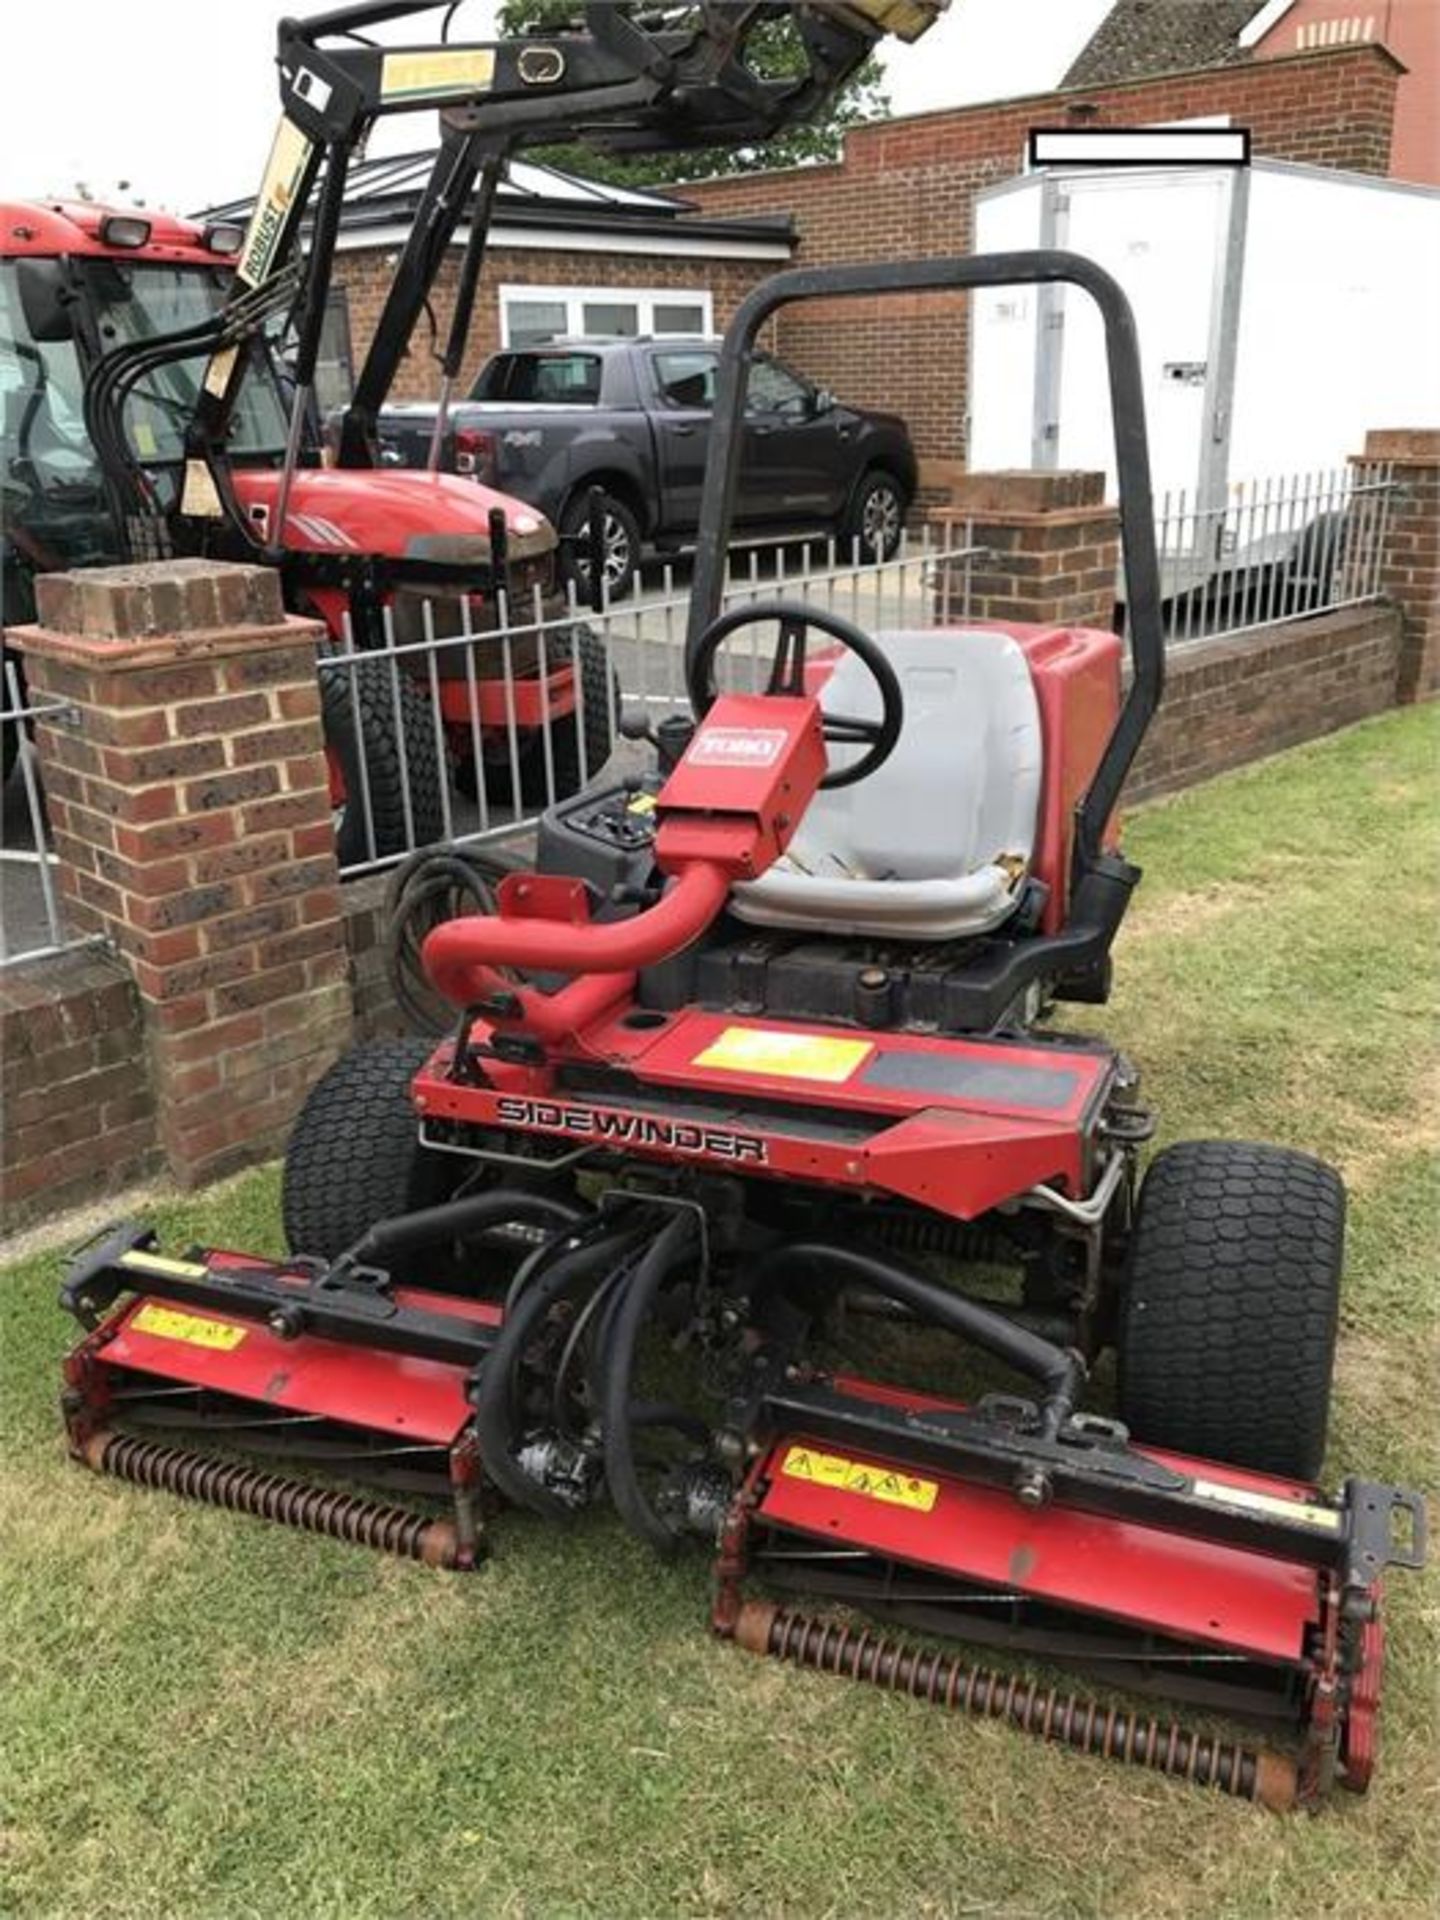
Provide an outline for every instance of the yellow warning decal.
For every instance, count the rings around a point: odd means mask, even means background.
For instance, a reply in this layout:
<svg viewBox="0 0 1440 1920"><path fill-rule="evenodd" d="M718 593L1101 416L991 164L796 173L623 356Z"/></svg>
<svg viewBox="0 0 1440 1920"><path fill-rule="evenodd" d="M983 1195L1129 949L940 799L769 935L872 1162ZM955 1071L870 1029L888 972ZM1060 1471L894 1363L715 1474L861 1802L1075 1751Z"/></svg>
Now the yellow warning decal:
<svg viewBox="0 0 1440 1920"><path fill-rule="evenodd" d="M204 1279L209 1270L202 1264L177 1260L145 1251L134 1250L122 1254L117 1262L120 1266L133 1269L143 1274L160 1274L183 1279Z"/></svg>
<svg viewBox="0 0 1440 1920"><path fill-rule="evenodd" d="M934 1507L939 1491L938 1483L912 1476L890 1469L820 1452L808 1447L792 1445L787 1451L781 1467L782 1475L927 1513Z"/></svg>
<svg viewBox="0 0 1440 1920"><path fill-rule="evenodd" d="M487 89L491 86L494 69L494 52L487 48L461 49L388 53L383 57L381 91L386 100L451 96Z"/></svg>
<svg viewBox="0 0 1440 1920"><path fill-rule="evenodd" d="M657 796L650 793L640 793L627 804L626 812L633 814L650 814L656 810Z"/></svg>
<svg viewBox="0 0 1440 1920"><path fill-rule="evenodd" d="M837 1036L783 1032L768 1029L733 1026L727 1028L691 1061L696 1066L837 1084L848 1080L874 1049L874 1042Z"/></svg>
<svg viewBox="0 0 1440 1920"><path fill-rule="evenodd" d="M1342 1527L1342 1515L1335 1509L1196 1478L1192 1483L1191 1491L1197 1497L1247 1511L1298 1522L1332 1532L1339 1532Z"/></svg>
<svg viewBox="0 0 1440 1920"><path fill-rule="evenodd" d="M248 1336L248 1328L195 1315L147 1301L129 1322L130 1329L205 1348L227 1351L237 1348Z"/></svg>

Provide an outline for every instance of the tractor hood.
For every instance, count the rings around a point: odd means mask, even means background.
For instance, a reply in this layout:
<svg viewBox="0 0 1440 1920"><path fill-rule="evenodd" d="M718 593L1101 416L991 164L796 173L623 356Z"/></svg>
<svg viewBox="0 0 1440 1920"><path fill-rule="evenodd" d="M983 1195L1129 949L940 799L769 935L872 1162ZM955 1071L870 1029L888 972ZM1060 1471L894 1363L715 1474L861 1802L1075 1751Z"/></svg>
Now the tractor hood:
<svg viewBox="0 0 1440 1920"><path fill-rule="evenodd" d="M489 559L489 517L496 508L505 513L512 560L521 561L552 553L557 543L552 526L532 507L457 475L407 470L321 468L297 470L293 478L281 544L299 552L365 553L396 560L459 562ZM234 494L262 540L274 540L273 519L281 475L275 469L244 469L233 472Z"/></svg>

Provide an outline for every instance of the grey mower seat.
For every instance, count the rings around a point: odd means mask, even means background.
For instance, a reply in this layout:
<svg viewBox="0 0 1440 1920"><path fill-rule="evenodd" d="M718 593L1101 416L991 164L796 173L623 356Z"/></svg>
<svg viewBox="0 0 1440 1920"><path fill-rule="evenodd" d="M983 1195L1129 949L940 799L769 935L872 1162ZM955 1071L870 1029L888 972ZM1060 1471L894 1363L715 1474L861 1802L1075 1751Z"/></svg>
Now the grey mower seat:
<svg viewBox="0 0 1440 1920"><path fill-rule="evenodd" d="M994 631L956 629L903 632L877 636L900 678L905 704L904 730L891 756L873 775L853 786L816 793L785 856L759 879L733 887L730 906L740 920L760 926L926 941L983 933L1001 924L1015 908L1032 857L1040 798L1042 746L1039 710L1028 662L1014 639ZM862 662L847 651L825 687L824 706L835 713L879 717L880 693ZM854 759L860 748L831 747L832 764Z"/></svg>

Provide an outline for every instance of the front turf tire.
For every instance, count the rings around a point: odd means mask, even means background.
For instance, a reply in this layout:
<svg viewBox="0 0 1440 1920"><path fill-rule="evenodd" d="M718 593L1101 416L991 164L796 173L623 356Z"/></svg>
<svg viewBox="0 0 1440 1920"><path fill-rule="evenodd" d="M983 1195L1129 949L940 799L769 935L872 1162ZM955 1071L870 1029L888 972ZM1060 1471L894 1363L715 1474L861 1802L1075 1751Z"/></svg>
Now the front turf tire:
<svg viewBox="0 0 1440 1920"><path fill-rule="evenodd" d="M1337 1327L1345 1212L1344 1186L1334 1169L1308 1155L1268 1145L1204 1140L1175 1145L1155 1157L1144 1180L1131 1242L1117 1345L1119 1414L1137 1441L1309 1483L1318 1477L1325 1448Z"/></svg>
<svg viewBox="0 0 1440 1920"><path fill-rule="evenodd" d="M282 1215L287 1245L292 1252L332 1260L356 1243L375 1223L443 1202L454 1188L459 1163L419 1145L417 1117L409 1096L411 1080L435 1048L432 1040L406 1039L365 1044L345 1053L314 1085L297 1119L285 1152L282 1186Z"/></svg>

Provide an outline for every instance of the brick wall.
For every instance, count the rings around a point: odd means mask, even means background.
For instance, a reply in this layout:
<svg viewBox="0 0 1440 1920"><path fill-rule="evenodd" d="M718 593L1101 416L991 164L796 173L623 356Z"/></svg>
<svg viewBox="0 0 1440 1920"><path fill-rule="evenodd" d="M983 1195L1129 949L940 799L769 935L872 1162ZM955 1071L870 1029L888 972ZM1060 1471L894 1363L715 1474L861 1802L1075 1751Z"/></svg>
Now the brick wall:
<svg viewBox="0 0 1440 1920"><path fill-rule="evenodd" d="M501 245L489 254L479 287L462 376L462 387L468 387L486 358L501 346L499 290L501 285L628 287L709 290L713 296L715 325L722 330L738 302L776 263L507 248ZM392 251L355 250L338 256L338 276L347 292L357 368L377 325L391 274ZM428 324L422 316L396 377L393 397L404 400L431 400L437 395L440 374L431 353ZM436 351L443 351L453 306L460 253L453 248L436 280L430 301L437 320Z"/></svg>
<svg viewBox="0 0 1440 1920"><path fill-rule="evenodd" d="M792 213L800 233L799 264L914 258L971 251L975 192L1020 171L1027 132L1033 125L1062 124L1079 104L1094 109L1086 125L1135 124L1226 112L1251 129L1257 155L1381 174L1387 169L1399 64L1383 49L1370 45L933 113L851 129L842 163L695 183L682 190L706 216ZM779 349L806 373L856 404L890 407L907 417L921 455L950 461L962 455L968 340L964 295L928 295L877 301L808 304L780 315Z"/></svg>
<svg viewBox="0 0 1440 1920"><path fill-rule="evenodd" d="M0 1193L7 1230L143 1178L155 1170L160 1157L137 990L122 964L108 953L80 950L0 970L0 1095L5 1122L0 1142Z"/></svg>
<svg viewBox="0 0 1440 1920"><path fill-rule="evenodd" d="M1126 788L1127 802L1190 785L1388 709L1396 703L1403 623L1396 607L1378 603L1269 629L1197 642L1170 653L1164 698Z"/></svg>

